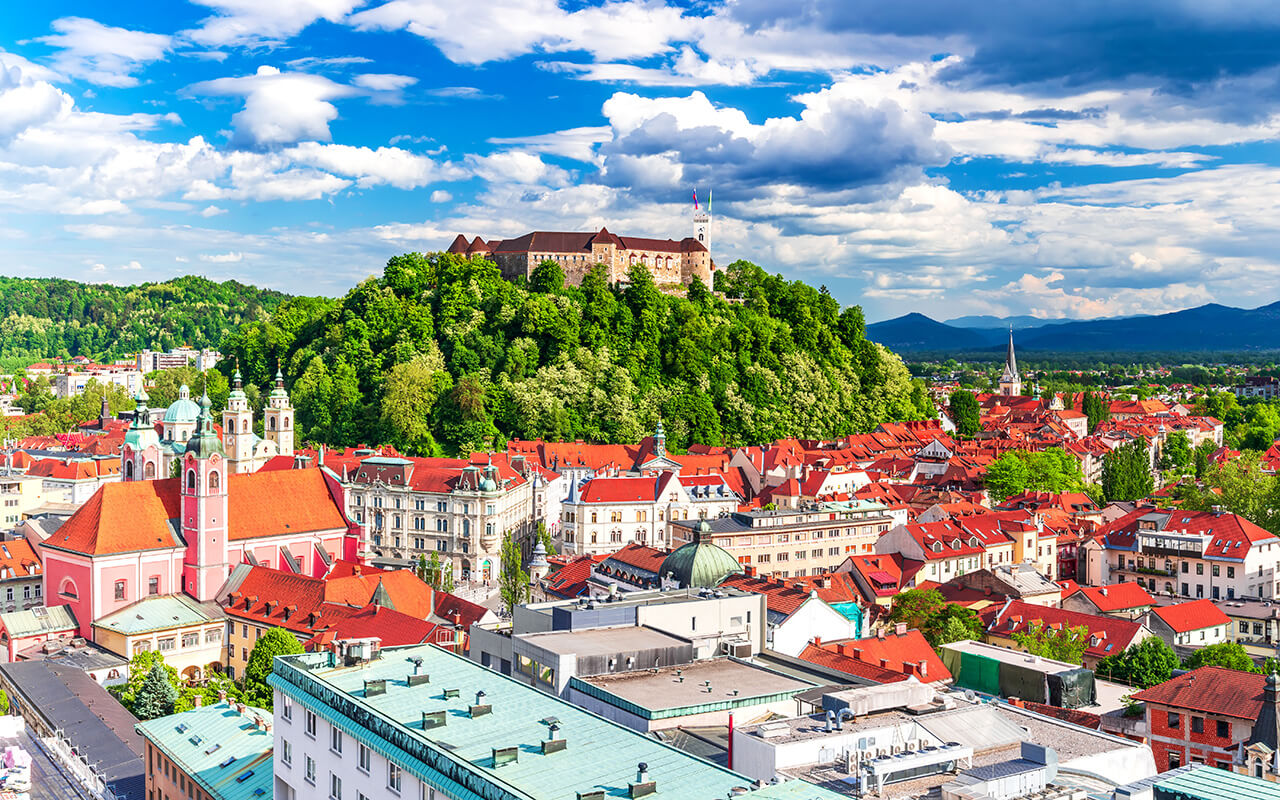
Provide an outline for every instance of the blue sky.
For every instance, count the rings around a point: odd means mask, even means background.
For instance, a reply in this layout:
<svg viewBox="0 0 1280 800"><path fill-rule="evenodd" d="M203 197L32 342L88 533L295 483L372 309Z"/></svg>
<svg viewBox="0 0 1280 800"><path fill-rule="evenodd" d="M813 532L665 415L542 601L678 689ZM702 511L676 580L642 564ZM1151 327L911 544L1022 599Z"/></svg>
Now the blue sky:
<svg viewBox="0 0 1280 800"><path fill-rule="evenodd" d="M400 251L442 249L458 233L502 238L535 229L609 229L623 234L681 238L690 232L690 194L715 191L713 256L721 265L742 257L830 290L842 303L861 303L872 320L917 310L940 319L972 313L1080 317L1159 312L1211 302L1250 307L1280 300L1280 147L1280 6L1267 2L902 3L624 0L605 4L519 0L461 3L451 0L175 0L168 2L19 4L0 20L0 273L131 283L193 273L307 293L340 294Z"/></svg>

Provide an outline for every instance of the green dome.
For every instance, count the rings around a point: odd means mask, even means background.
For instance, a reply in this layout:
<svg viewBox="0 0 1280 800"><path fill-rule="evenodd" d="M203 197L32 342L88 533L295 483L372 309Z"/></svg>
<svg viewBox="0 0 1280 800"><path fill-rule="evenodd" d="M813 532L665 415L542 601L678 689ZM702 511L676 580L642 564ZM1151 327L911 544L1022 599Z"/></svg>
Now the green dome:
<svg viewBox="0 0 1280 800"><path fill-rule="evenodd" d="M197 429L188 441L184 452L193 454L198 458L205 459L216 453L225 457L225 452L221 441L213 429L212 418L210 412L210 401L207 394L202 397L199 409Z"/></svg>
<svg viewBox="0 0 1280 800"><path fill-rule="evenodd" d="M694 529L692 541L675 550L665 558L660 568L660 576L675 579L681 588L715 588L728 576L742 572L742 567L734 556L724 549L706 540L710 533L710 524L704 520Z"/></svg>
<svg viewBox="0 0 1280 800"><path fill-rule="evenodd" d="M178 398L166 409L163 419L163 423L173 423L182 424L195 422L200 412L200 408L198 404L190 399L190 390L185 384L179 388Z"/></svg>

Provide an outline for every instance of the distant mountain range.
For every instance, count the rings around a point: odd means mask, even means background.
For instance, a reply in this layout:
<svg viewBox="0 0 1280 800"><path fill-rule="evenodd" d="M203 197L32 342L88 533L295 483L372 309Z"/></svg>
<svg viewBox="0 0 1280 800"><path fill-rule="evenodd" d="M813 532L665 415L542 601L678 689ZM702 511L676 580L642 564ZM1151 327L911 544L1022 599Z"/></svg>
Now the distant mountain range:
<svg viewBox="0 0 1280 800"><path fill-rule="evenodd" d="M1028 316L997 317L988 315L975 315L956 318L942 321L946 325L959 328L980 329L1008 329L1011 325L1015 330L1039 327L1064 322L1060 319L1045 319Z"/></svg>
<svg viewBox="0 0 1280 800"><path fill-rule="evenodd" d="M1020 351L1093 352L1245 351L1280 350L1280 302L1253 309L1239 309L1214 303L1167 314L1061 322L1038 320L1036 325L1018 323L1032 318L963 317L943 323L917 313L867 325L867 337L894 350L905 352L969 352L1001 349L1007 340L1009 324L1015 328L1015 344ZM987 319L996 324L980 325Z"/></svg>

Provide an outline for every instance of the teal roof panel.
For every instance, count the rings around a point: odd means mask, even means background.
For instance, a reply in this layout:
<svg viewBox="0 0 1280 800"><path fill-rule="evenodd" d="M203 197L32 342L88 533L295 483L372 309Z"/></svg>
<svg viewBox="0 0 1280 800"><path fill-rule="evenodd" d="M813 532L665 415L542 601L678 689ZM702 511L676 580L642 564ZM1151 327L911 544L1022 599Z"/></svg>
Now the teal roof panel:
<svg viewBox="0 0 1280 800"><path fill-rule="evenodd" d="M273 779L273 735L268 729L255 725L254 718L259 715L269 722L272 718L271 712L246 706L243 714L226 702L137 723L134 728L177 764L216 800L271 800Z"/></svg>
<svg viewBox="0 0 1280 800"><path fill-rule="evenodd" d="M603 790L607 798L627 797L639 763L647 764L649 779L656 782L655 800L726 797L736 787L751 787L751 779L691 755L434 646L383 649L379 658L354 667L330 666L329 652L277 658L270 683L315 713L339 725L377 751L450 796L491 800L575 800L578 792ZM565 749L543 754L542 742L548 739L551 722L559 726L555 737L565 740ZM495 749L516 748L516 760L495 765ZM443 726L423 728L423 715L443 712ZM426 682L408 685L419 658L418 673L428 676ZM489 713L471 717L469 706L489 706ZM813 798L836 797L814 791ZM382 694L375 682L386 681Z"/></svg>
<svg viewBox="0 0 1280 800"><path fill-rule="evenodd" d="M225 619L225 614L213 603L202 604L184 595L175 594L149 597L131 604L97 621L94 625L126 636L185 627Z"/></svg>

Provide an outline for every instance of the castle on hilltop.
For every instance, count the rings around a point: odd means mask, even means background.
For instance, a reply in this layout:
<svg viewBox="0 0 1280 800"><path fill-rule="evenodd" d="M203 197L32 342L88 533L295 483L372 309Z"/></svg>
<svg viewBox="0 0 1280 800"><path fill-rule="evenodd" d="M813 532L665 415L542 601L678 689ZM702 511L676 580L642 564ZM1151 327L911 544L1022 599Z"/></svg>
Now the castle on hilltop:
<svg viewBox="0 0 1280 800"><path fill-rule="evenodd" d="M498 265L504 278L529 277L539 264L548 260L558 263L564 272L567 283L577 285L587 273L599 263L606 268L608 280L612 283L625 281L629 269L636 265L647 266L657 284L690 284L695 276L710 288L715 267L710 254L711 209L699 209L695 197L694 235L680 240L616 236L603 227L597 232L566 232L534 231L512 239L486 241L477 236L470 242L460 233L445 252L457 255L488 258Z"/></svg>

